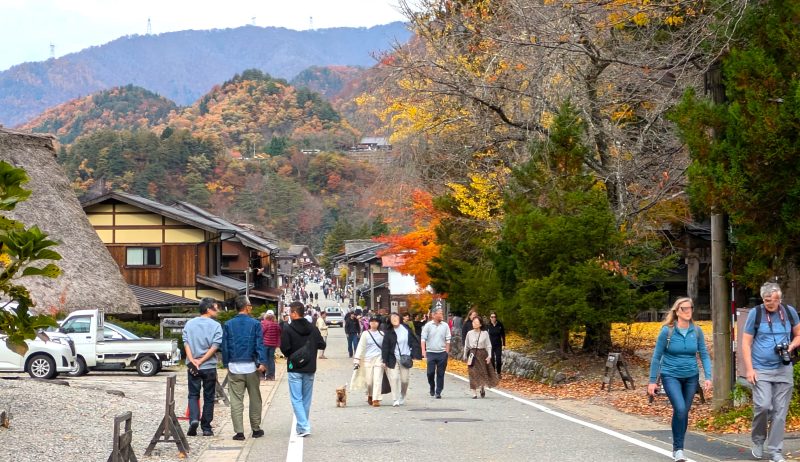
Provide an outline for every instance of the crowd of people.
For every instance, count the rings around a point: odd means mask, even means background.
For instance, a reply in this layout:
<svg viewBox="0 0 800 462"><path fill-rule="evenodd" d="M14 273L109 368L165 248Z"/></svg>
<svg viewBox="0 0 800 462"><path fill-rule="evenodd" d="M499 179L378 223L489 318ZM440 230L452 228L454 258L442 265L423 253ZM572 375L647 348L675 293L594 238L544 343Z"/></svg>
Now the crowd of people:
<svg viewBox="0 0 800 462"><path fill-rule="evenodd" d="M189 390L189 436L196 436L199 428L204 436L211 436L217 371L217 352L221 352L224 366L228 368L228 386L235 440L244 440L243 413L245 392L249 399L248 415L253 439L262 436L260 380L275 380L275 355L278 350L286 357L291 404L297 421L296 434L302 437L310 434L309 414L317 359L326 359L327 333L326 312L321 310L317 316L302 300L302 290L283 312L280 323L271 309L267 311L260 322L251 316L252 306L246 295L235 298L237 315L222 326L215 319L221 305L207 297L199 303L200 316L187 321L183 331ZM485 397L485 390L498 385L502 369L502 352L505 345L505 328L493 311L486 320L473 309L464 318L448 315L446 322L441 308L435 308L429 314L416 316L358 309L346 312L344 322L348 355L353 361L352 391L364 392L369 406L380 407L385 394L391 394L392 407L405 405L414 360L427 359L427 379L431 396L441 400L451 344L458 341L462 347L462 358L468 365L470 389L474 399ZM782 304L782 293L779 284L766 283L759 290L763 303L750 310L744 327L741 351L746 377L753 389L752 455L759 460L767 453L773 462L784 462L783 447L786 418L793 391L793 370L790 356L800 345L800 318L794 307ZM691 298L683 297L676 300L668 311L657 339L651 362L648 393L655 396L661 385L672 407L673 459L686 462L684 443L692 401L700 386L708 392L711 385L711 360L702 330L693 322L694 304ZM697 356L703 368L704 378L701 384ZM202 410L198 404L202 393Z"/></svg>

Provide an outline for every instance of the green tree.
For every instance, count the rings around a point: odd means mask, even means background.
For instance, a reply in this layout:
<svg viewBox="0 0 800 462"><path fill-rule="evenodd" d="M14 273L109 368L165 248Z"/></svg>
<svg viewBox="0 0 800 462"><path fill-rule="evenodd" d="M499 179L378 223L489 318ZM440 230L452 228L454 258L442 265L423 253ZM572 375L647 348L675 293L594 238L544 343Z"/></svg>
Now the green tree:
<svg viewBox="0 0 800 462"><path fill-rule="evenodd" d="M800 164L797 160L800 147L800 83L796 66L800 59L800 2L777 0L754 4L747 14L737 40L727 56L720 61L726 102L717 105L689 90L672 115L690 152L691 157L689 194L695 209L707 213L714 207L728 214L735 238L734 271L749 286L757 286L769 277L783 273L788 263L797 263L800 252Z"/></svg>
<svg viewBox="0 0 800 462"><path fill-rule="evenodd" d="M54 263L38 264L45 261L60 260L61 256L50 248L57 244L36 226L26 228L21 222L1 216L0 224L0 301L0 331L6 335L6 345L12 350L22 355L27 351L26 339L33 339L38 329L55 325L55 320L50 316L45 315L31 316L29 309L33 304L29 291L18 280L28 276L38 276L54 278L60 274L60 270ZM24 170L12 166L4 161L0 161L0 211L13 211L18 203L27 199L32 192L21 186L29 180ZM14 314L2 309L12 301L18 304Z"/></svg>
<svg viewBox="0 0 800 462"><path fill-rule="evenodd" d="M638 310L661 302L663 294L656 292L644 293L640 289L645 271L637 267L630 241L617 227L613 211L601 183L583 168L585 160L592 153L585 145L585 125L568 103L563 105L550 130L549 139L533 144L531 159L514 171L512 184L506 199L504 221L494 257L503 293L530 332L541 339L557 343L562 354L570 350L569 337L571 332L586 330L583 350L605 355L610 347L610 326L612 322L629 320Z"/></svg>

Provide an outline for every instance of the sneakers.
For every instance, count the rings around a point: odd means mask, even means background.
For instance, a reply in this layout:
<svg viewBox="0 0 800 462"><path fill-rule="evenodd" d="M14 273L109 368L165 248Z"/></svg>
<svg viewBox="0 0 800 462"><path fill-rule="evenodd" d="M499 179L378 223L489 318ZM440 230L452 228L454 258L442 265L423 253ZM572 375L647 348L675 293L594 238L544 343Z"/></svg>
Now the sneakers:
<svg viewBox="0 0 800 462"><path fill-rule="evenodd" d="M430 395L431 397L435 396L435 392L433 388L431 388L430 391Z"/></svg>
<svg viewBox="0 0 800 462"><path fill-rule="evenodd" d="M775 452L777 453L773 453L772 460L772 462L786 462L786 461L780 452Z"/></svg>
<svg viewBox="0 0 800 462"><path fill-rule="evenodd" d="M684 454L684 450L676 450L673 454L673 460L676 462L684 462L687 460Z"/></svg>
<svg viewBox="0 0 800 462"><path fill-rule="evenodd" d="M399 400L395 400L392 405L394 407L399 407L400 403Z"/></svg>
<svg viewBox="0 0 800 462"><path fill-rule="evenodd" d="M254 438L259 438L264 436L264 434L265 434L263 429L258 429L260 430L253 431L252 436Z"/></svg>
<svg viewBox="0 0 800 462"><path fill-rule="evenodd" d="M197 429L199 425L200 421L192 421L189 426L189 428L186 434L188 436L197 436Z"/></svg>
<svg viewBox="0 0 800 462"><path fill-rule="evenodd" d="M298 431L297 434L298 437L300 437L304 438L311 435L311 432L309 431Z"/></svg>
<svg viewBox="0 0 800 462"><path fill-rule="evenodd" d="M405 399L406 398L402 397L398 400L398 404L400 405L404 405L405 403Z"/></svg>
<svg viewBox="0 0 800 462"><path fill-rule="evenodd" d="M759 459L763 458L763 443L759 444L754 443L751 449L751 452L754 458Z"/></svg>
<svg viewBox="0 0 800 462"><path fill-rule="evenodd" d="M236 433L232 438L232 439L237 441L241 441L245 440L245 437L243 433Z"/></svg>
<svg viewBox="0 0 800 462"><path fill-rule="evenodd" d="M214 434L212 430L203 430L202 433L203 436L206 437L214 436Z"/></svg>
<svg viewBox="0 0 800 462"><path fill-rule="evenodd" d="M436 399L441 399L442 397L440 393L437 393L435 396Z"/></svg>

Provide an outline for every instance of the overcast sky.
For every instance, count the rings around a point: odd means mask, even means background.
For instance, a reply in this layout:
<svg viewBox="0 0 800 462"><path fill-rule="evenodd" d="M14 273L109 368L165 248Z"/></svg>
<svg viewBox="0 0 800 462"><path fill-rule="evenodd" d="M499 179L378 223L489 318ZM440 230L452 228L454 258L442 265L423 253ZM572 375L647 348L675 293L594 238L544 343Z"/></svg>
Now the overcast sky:
<svg viewBox="0 0 800 462"><path fill-rule="evenodd" d="M180 30L195 29L231 28L251 24L263 27L276 26L299 30L335 27L366 27L404 20L398 9L398 0L130 0L0 0L0 71L22 62L46 60L50 55L50 44L55 44L55 56L59 57L95 45L101 45L121 36L146 33L148 17L154 34Z"/></svg>

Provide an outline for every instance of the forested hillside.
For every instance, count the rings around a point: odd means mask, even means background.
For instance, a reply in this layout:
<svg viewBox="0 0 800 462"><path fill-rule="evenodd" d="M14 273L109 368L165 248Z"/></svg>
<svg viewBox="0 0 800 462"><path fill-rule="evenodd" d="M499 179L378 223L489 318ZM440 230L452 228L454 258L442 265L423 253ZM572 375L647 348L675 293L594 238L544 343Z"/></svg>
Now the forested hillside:
<svg viewBox="0 0 800 462"><path fill-rule="evenodd" d="M304 70L292 79L290 83L294 86L300 88L306 88L320 94L329 100L334 99L350 82L358 80L367 71L365 68L354 66L313 66Z"/></svg>
<svg viewBox="0 0 800 462"><path fill-rule="evenodd" d="M178 109L174 102L139 87L130 85L123 87L118 87L73 100L49 109L19 128L37 133L48 133L56 135L61 143L71 143L80 135L92 133L102 129L111 129L130 130L140 128L146 128L163 123L171 112Z"/></svg>
<svg viewBox="0 0 800 462"><path fill-rule="evenodd" d="M275 79L257 70L248 70L213 89L190 107L179 108L169 101L141 88L130 86L105 91L66 103L50 110L25 127L34 131L55 133L62 143L59 158L79 195L86 198L112 189L126 191L166 203L181 199L202 206L233 221L251 224L288 243L306 243L317 249L321 248L323 238L338 220L351 226L354 236L369 235L379 211L373 209L376 172L373 167L350 159L339 151L353 144L358 135L329 103L318 94L306 89L296 89L282 79ZM307 155L301 151L309 147L315 154Z"/></svg>
<svg viewBox="0 0 800 462"><path fill-rule="evenodd" d="M57 104L104 89L131 84L153 91L182 105L191 104L216 84L245 69L255 68L281 78L289 79L310 66L338 65L367 66L374 64L373 53L388 49L394 41L404 42L411 35L402 22L368 28L342 28L296 31L280 28L247 26L234 29L174 32L157 35L129 36L56 59L18 65L0 73L0 124L15 126L28 120Z"/></svg>

